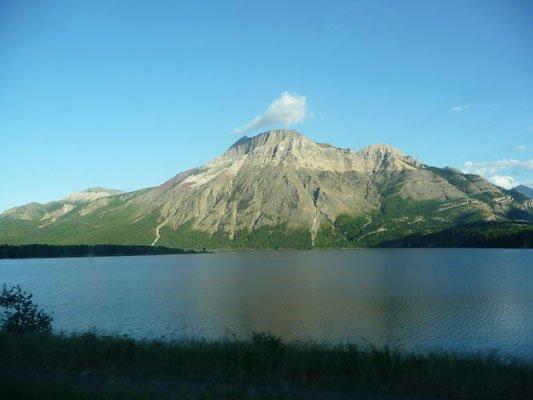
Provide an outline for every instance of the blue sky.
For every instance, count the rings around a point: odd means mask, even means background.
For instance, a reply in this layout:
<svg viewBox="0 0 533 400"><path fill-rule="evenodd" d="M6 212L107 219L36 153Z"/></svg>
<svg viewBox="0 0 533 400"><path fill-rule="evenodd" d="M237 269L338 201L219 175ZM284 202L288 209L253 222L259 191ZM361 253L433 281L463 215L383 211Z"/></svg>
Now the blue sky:
<svg viewBox="0 0 533 400"><path fill-rule="evenodd" d="M0 211L33 201L44 202L59 199L72 192L95 186L131 190L158 185L183 170L198 166L223 153L243 132L250 136L268 129L290 126L313 140L358 150L373 143L388 143L432 166L451 166L482 175L501 185L533 184L533 1L281 1L257 2L243 1L191 2L169 1L72 1L0 0Z"/></svg>

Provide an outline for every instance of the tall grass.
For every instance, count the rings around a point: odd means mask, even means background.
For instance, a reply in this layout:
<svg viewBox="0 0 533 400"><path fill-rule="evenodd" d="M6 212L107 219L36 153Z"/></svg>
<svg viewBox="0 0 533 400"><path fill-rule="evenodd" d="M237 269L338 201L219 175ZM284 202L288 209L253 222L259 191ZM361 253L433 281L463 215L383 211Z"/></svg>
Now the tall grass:
<svg viewBox="0 0 533 400"><path fill-rule="evenodd" d="M27 372L70 373L86 372L112 376L213 381L233 383L288 385L298 387L388 393L417 394L469 398L501 398L518 399L533 398L533 365L517 360L503 359L494 355L448 353L444 352L425 354L407 353L388 348L361 348L353 344L326 344L295 342L285 343L277 336L266 333L257 333L249 340L226 338L213 341L186 339L169 342L159 340L137 341L126 337L100 336L90 333L78 335L29 334L13 335L0 332L0 369Z"/></svg>

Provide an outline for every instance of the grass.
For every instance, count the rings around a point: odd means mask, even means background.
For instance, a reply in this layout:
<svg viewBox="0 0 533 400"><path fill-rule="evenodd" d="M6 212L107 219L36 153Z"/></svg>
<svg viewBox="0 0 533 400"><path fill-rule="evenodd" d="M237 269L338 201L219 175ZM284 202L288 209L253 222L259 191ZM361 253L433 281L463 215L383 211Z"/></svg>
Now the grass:
<svg viewBox="0 0 533 400"><path fill-rule="evenodd" d="M108 392L92 393L82 393L78 390L66 388L54 387L45 387L37 385L27 384L22 385L6 382L2 382L0 394L0 399L13 400L13 399L22 400L36 399L43 400L139 400L156 399L189 400L305 400L306 398L300 395L258 393L250 394L233 391L214 390L210 389L202 390L197 393L173 394L160 394L152 393L142 394L135 391L125 389L119 390L115 389Z"/></svg>
<svg viewBox="0 0 533 400"><path fill-rule="evenodd" d="M212 341L189 339L167 342L161 340L137 341L127 337L100 336L90 333L78 335L32 334L12 335L0 332L0 370L19 372L40 372L58 374L70 374L96 370L97 375L157 379L219 382L243 384L288 386L302 388L441 396L475 399L520 399L533 398L533 365L517 360L503 359L495 355L444 353L417 354L400 352L389 348L361 348L353 344L332 344L295 342L285 343L277 336L267 333L255 333L250 340L228 338Z"/></svg>

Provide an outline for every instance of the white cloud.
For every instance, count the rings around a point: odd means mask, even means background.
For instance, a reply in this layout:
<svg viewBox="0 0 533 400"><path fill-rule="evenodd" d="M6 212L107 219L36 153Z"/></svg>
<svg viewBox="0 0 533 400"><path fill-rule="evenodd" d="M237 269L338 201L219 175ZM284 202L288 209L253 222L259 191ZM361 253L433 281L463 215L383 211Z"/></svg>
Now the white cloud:
<svg viewBox="0 0 533 400"><path fill-rule="evenodd" d="M470 106L468 105L464 105L462 106L452 106L450 109L450 110L452 113L456 113L467 110Z"/></svg>
<svg viewBox="0 0 533 400"><path fill-rule="evenodd" d="M306 115L306 97L284 91L280 98L276 100L271 104L263 115L258 115L244 127L235 129L233 133L240 134L258 130L272 126L277 124L281 124L287 126L303 121Z"/></svg>
<svg viewBox="0 0 533 400"><path fill-rule="evenodd" d="M510 169L517 171L533 172L533 160L520 161L511 159L512 160L503 160L488 162L474 162L468 161L464 163L462 167L458 168L462 171L466 173L472 173L484 176L491 175L495 175L497 172Z"/></svg>
<svg viewBox="0 0 533 400"><path fill-rule="evenodd" d="M520 151L524 151L528 149L530 147L525 145L519 145L521 146L517 146L516 149L516 150Z"/></svg>
<svg viewBox="0 0 533 400"><path fill-rule="evenodd" d="M513 180L515 179L511 176L507 176L495 175L490 177L489 176L488 180L498 186L503 187L507 189L511 189L519 184Z"/></svg>
<svg viewBox="0 0 533 400"><path fill-rule="evenodd" d="M464 163L459 169L465 173L478 174L494 184L507 189L523 184L527 185L531 178L531 172L533 172L533 159L524 161L512 160L514 159L506 160L502 160L487 162L473 162L469 161ZM520 179L515 179L517 175Z"/></svg>

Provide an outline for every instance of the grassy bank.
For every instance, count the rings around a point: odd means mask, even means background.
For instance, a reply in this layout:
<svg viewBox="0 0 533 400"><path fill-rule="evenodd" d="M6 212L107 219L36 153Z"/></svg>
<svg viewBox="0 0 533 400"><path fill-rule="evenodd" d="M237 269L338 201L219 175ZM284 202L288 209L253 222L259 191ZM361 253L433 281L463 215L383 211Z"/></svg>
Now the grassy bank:
<svg viewBox="0 0 533 400"><path fill-rule="evenodd" d="M101 337L93 334L73 335L33 334L11 335L0 332L0 370L15 372L40 372L58 374L70 374L77 373L127 377L269 385L279 385L306 388L384 393L414 394L468 398L533 398L533 365L515 360L502 360L495 356L438 353L425 355L404 353L384 348L362 349L353 344L331 345L312 343L283 343L278 337L268 334L255 334L251 340L223 339L215 341L185 340L170 342L156 341L137 341L124 337Z"/></svg>

